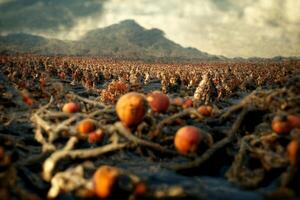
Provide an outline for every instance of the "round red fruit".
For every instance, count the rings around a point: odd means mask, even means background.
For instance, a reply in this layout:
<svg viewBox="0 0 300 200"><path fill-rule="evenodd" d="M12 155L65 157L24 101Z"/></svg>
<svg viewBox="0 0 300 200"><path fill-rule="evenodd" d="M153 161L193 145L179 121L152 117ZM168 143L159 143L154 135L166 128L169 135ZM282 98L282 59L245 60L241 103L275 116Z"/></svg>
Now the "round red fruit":
<svg viewBox="0 0 300 200"><path fill-rule="evenodd" d="M187 154L190 152L195 152L197 149L199 144L203 139L203 133L201 133L200 129L194 126L187 126L180 128L176 133L174 143L177 150L182 154Z"/></svg>
<svg viewBox="0 0 300 200"><path fill-rule="evenodd" d="M138 93L134 92L130 92L120 97L116 105L116 111L119 118L126 126L136 125L143 121L144 116L146 112L147 106L147 102L144 97L144 96Z"/></svg>
<svg viewBox="0 0 300 200"><path fill-rule="evenodd" d="M80 107L77 103L71 102L65 104L64 105L62 109L63 112L68 113L74 113L79 111Z"/></svg>
<svg viewBox="0 0 300 200"><path fill-rule="evenodd" d="M155 112L163 113L167 111L170 103L168 96L158 91L156 91L151 93L147 96L147 100L152 110Z"/></svg>

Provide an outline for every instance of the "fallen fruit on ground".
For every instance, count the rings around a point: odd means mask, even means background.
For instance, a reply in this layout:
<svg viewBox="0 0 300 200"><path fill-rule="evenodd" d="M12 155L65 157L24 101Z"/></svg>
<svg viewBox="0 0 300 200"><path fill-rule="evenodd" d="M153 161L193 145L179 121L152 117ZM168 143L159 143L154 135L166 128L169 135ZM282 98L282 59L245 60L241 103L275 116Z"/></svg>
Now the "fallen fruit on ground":
<svg viewBox="0 0 300 200"><path fill-rule="evenodd" d="M0 146L0 160L5 156L5 152L4 148Z"/></svg>
<svg viewBox="0 0 300 200"><path fill-rule="evenodd" d="M299 150L298 152L299 146L297 140L293 139L294 140L291 140L287 147L287 152L289 160L291 164L291 165L296 166L298 161L298 154Z"/></svg>
<svg viewBox="0 0 300 200"><path fill-rule="evenodd" d="M150 106L150 107L154 112L163 113L167 111L170 103L168 96L158 91L154 91L147 96L147 100Z"/></svg>
<svg viewBox="0 0 300 200"><path fill-rule="evenodd" d="M134 194L135 192L135 194L141 196L139 195L144 195L147 191L147 186L145 182L138 182L135 186Z"/></svg>
<svg viewBox="0 0 300 200"><path fill-rule="evenodd" d="M288 118L287 119L291 128L293 129L294 128L300 128L300 117L296 115L288 115Z"/></svg>
<svg viewBox="0 0 300 200"><path fill-rule="evenodd" d="M145 113L146 113L147 103L143 95L139 93L135 92L131 92L121 96L116 105L116 111L119 118L126 126L136 125L143 121Z"/></svg>
<svg viewBox="0 0 300 200"><path fill-rule="evenodd" d="M112 193L113 188L120 173L118 168L113 167L105 165L100 167L96 170L96 171L93 176L93 183L94 191L97 196L101 198L108 198Z"/></svg>
<svg viewBox="0 0 300 200"><path fill-rule="evenodd" d="M189 98L190 99L186 99L183 104L182 106L185 110L185 108L189 108L193 106L193 100Z"/></svg>
<svg viewBox="0 0 300 200"><path fill-rule="evenodd" d="M185 126L181 128L176 132L174 143L177 150L179 152L184 155L189 153L190 152L195 152L197 149L199 144L204 137L199 128L198 128L194 126Z"/></svg>
<svg viewBox="0 0 300 200"><path fill-rule="evenodd" d="M291 128L289 123L286 117L287 116L275 116L272 121L272 129L275 133L280 134L284 134L289 133L289 132Z"/></svg>
<svg viewBox="0 0 300 200"><path fill-rule="evenodd" d="M183 100L181 97L177 97L171 100L171 104L177 106L182 106L184 102L184 98Z"/></svg>
<svg viewBox="0 0 300 200"><path fill-rule="evenodd" d="M292 198L299 199L299 155L300 129L298 128L300 79L300 61L290 60L285 58L280 61L242 62L221 61L198 64L167 64L120 61L113 59L56 56L0 55L0 62L0 148L0 188L12 196L0 195L4 199L104 199L202 199L206 197L215 197L215 199L232 199L234 195L238 198L260 199L269 198L269 193L276 193L283 188L294 195ZM144 94L150 94L154 91L162 91L170 98L171 106L162 114L146 108L145 113L134 122L142 120L139 124L134 124L129 127L118 117L115 104L120 97L130 91L134 91L143 97L141 102L149 104ZM182 137L175 142L175 133L185 126L193 126L199 134L191 135L187 134L189 139ZM99 176L102 181L93 185L93 177L98 167L105 166L116 169L117 173L106 170ZM63 104L75 101L82 108L75 113L63 113ZM91 127L81 133L76 129L80 121L89 118L92 122ZM213 107L212 116L206 117L197 111L200 105L209 105ZM273 118L280 115L278 122L287 122L291 129L287 130L275 124L274 132L271 127ZM22 102L22 91L26 90L33 103L31 107ZM63 70L66 78L62 81L58 75ZM182 106L185 99L190 107L185 110ZM47 78L46 85L38 81L43 77ZM213 188L217 185L223 192L217 193ZM283 194L280 199L289 199ZM190 141L188 145L183 141ZM137 117L137 112L132 115Z"/></svg>
<svg viewBox="0 0 300 200"><path fill-rule="evenodd" d="M77 125L76 129L79 133L84 135L89 133L95 130L96 128L95 123L90 119L85 119L81 121L77 124Z"/></svg>
<svg viewBox="0 0 300 200"><path fill-rule="evenodd" d="M74 113L79 111L80 107L79 105L73 102L69 102L69 103L64 104L64 107L63 105L62 111L66 113Z"/></svg>
<svg viewBox="0 0 300 200"><path fill-rule="evenodd" d="M94 143L101 142L104 136L104 134L103 130L99 129L95 130L97 131L92 131L92 132L88 134L88 142L90 143Z"/></svg>
<svg viewBox="0 0 300 200"><path fill-rule="evenodd" d="M200 106L197 110L198 112L204 116L211 116L212 114L213 108L211 106L207 105L204 105Z"/></svg>

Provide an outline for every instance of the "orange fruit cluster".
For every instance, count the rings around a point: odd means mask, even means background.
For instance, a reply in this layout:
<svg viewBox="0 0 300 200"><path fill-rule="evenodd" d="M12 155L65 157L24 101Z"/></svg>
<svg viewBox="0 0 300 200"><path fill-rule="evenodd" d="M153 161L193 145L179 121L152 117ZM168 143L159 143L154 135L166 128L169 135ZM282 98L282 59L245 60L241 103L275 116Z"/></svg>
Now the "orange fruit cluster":
<svg viewBox="0 0 300 200"><path fill-rule="evenodd" d="M296 115L289 115L287 116L275 116L272 121L272 129L275 133L280 134L284 134L289 133L292 129L296 128L300 128L300 117Z"/></svg>

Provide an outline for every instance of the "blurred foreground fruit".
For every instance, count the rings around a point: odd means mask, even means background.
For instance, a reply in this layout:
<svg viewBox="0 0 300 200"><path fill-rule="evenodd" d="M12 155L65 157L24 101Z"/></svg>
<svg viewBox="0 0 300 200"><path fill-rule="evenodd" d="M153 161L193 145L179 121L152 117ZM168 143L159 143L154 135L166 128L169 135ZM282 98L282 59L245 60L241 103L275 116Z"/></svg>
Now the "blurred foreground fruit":
<svg viewBox="0 0 300 200"><path fill-rule="evenodd" d="M300 128L300 117L296 115L289 115L287 118L288 121L290 126L292 129L295 128Z"/></svg>
<svg viewBox="0 0 300 200"><path fill-rule="evenodd" d="M154 91L147 96L147 100L152 110L155 112L163 113L167 111L170 103L168 96L158 91Z"/></svg>
<svg viewBox="0 0 300 200"><path fill-rule="evenodd" d="M30 106L32 106L33 102L32 98L30 96L29 92L27 90L23 90L21 93L23 102L27 105Z"/></svg>
<svg viewBox="0 0 300 200"><path fill-rule="evenodd" d="M297 140L294 139L288 144L287 149L288 157L291 164L291 165L296 166L298 161L298 150L299 148Z"/></svg>
<svg viewBox="0 0 300 200"><path fill-rule="evenodd" d="M116 105L116 111L118 116L123 123L127 126L136 125L143 121L144 116L146 112L147 104L147 103L143 95L140 94L135 92L131 92L121 96Z"/></svg>
<svg viewBox="0 0 300 200"><path fill-rule="evenodd" d="M189 108L193 106L193 100L189 98L185 100L182 106L184 108Z"/></svg>
<svg viewBox="0 0 300 200"><path fill-rule="evenodd" d="M93 131L89 133L88 138L88 142L90 143L94 143L101 142L102 138L103 140L104 134L103 130L99 129L95 130L97 131Z"/></svg>
<svg viewBox="0 0 300 200"><path fill-rule="evenodd" d="M135 186L134 193L139 196L140 196L144 195L147 191L148 190L147 186L145 182L138 182Z"/></svg>
<svg viewBox="0 0 300 200"><path fill-rule="evenodd" d="M291 129L290 125L286 117L284 116L275 116L272 121L272 129L275 133L280 134L288 133Z"/></svg>
<svg viewBox="0 0 300 200"><path fill-rule="evenodd" d="M93 176L93 181L94 191L97 196L101 198L108 198L112 193L113 188L117 181L117 179L120 173L119 169L114 167L104 165L104 166L99 167L96 171Z"/></svg>
<svg viewBox="0 0 300 200"><path fill-rule="evenodd" d="M200 106L197 110L198 112L204 116L207 116L208 117L212 115L213 108L211 106L205 105Z"/></svg>
<svg viewBox="0 0 300 200"><path fill-rule="evenodd" d="M32 106L33 102L33 101L30 97L26 96L24 96L23 99L23 101L26 105L31 106Z"/></svg>
<svg viewBox="0 0 300 200"><path fill-rule="evenodd" d="M187 126L180 128L176 133L174 143L177 150L182 154L187 154L190 152L195 152L197 149L199 144L204 138L203 132L202 134L200 130L200 129L194 126Z"/></svg>
<svg viewBox="0 0 300 200"><path fill-rule="evenodd" d="M69 102L69 103L64 104L64 107L63 105L62 111L66 113L74 113L79 111L80 107L79 105L73 102Z"/></svg>
<svg viewBox="0 0 300 200"><path fill-rule="evenodd" d="M0 199L7 200L11 199L11 194L8 188L4 187L0 187Z"/></svg>
<svg viewBox="0 0 300 200"><path fill-rule="evenodd" d="M3 159L5 155L5 151L3 147L1 145L0 147L0 160L2 160Z"/></svg>
<svg viewBox="0 0 300 200"><path fill-rule="evenodd" d="M184 101L181 97L177 97L171 100L171 104L177 106L182 106L184 102Z"/></svg>
<svg viewBox="0 0 300 200"><path fill-rule="evenodd" d="M43 77L39 79L40 88L43 89L45 88L46 84L46 79Z"/></svg>
<svg viewBox="0 0 300 200"><path fill-rule="evenodd" d="M59 74L59 76L61 79L65 79L66 75L65 72L61 71Z"/></svg>
<svg viewBox="0 0 300 200"><path fill-rule="evenodd" d="M81 121L77 124L77 125L76 129L79 133L84 135L93 131L97 128L96 127L94 123L91 119L85 119Z"/></svg>

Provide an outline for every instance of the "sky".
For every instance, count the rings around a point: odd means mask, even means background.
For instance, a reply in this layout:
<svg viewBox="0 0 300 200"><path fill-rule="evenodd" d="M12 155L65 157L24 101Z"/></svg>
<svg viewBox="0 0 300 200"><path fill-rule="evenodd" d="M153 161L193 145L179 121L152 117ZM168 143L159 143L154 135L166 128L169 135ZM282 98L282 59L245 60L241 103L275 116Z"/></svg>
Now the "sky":
<svg viewBox="0 0 300 200"><path fill-rule="evenodd" d="M76 40L81 37L88 31L97 28L108 26L126 19L132 19L147 29L154 28L161 29L169 39L185 47L194 47L211 54L222 55L229 57L251 57L296 56L300 56L300 0L42 0L0 0L0 33L5 34L13 32L24 32L62 39Z"/></svg>

